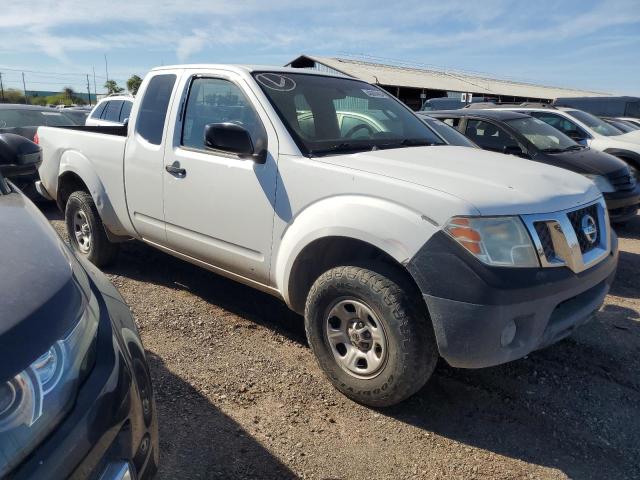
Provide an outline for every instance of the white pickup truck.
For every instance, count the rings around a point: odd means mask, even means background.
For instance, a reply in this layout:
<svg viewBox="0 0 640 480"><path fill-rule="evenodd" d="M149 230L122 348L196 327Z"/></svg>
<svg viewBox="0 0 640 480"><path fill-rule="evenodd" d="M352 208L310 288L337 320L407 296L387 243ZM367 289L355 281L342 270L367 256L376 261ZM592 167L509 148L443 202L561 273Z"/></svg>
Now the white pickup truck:
<svg viewBox="0 0 640 480"><path fill-rule="evenodd" d="M323 371L339 390L356 401L373 406L393 405L418 391L430 377L440 355L454 367L479 368L517 359L567 336L600 308L617 267L617 238L611 230L602 197L594 184L574 173L514 157L463 147L449 146L403 104L378 87L350 78L303 70L222 65L197 65L157 68L147 75L135 100L128 124L123 127L38 128L43 154L39 190L62 208L73 247L99 266L113 260L119 241L135 238L185 260L274 295L304 317L308 341Z"/></svg>

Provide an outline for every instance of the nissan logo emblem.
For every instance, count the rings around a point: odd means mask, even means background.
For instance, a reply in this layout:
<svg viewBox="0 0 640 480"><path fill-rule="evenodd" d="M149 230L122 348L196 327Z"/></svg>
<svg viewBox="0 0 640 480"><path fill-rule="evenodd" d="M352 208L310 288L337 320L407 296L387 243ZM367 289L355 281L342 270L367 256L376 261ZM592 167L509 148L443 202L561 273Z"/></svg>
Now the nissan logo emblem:
<svg viewBox="0 0 640 480"><path fill-rule="evenodd" d="M592 244L596 242L597 236L597 228L595 220L592 216L587 214L588 215L583 216L581 221L581 225L582 231L587 240Z"/></svg>

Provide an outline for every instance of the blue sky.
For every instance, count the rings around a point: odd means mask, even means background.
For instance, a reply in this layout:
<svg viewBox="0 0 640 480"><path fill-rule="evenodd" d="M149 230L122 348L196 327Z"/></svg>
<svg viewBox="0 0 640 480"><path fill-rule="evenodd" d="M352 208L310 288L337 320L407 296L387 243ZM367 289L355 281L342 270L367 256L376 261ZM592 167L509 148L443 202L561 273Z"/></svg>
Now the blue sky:
<svg viewBox="0 0 640 480"><path fill-rule="evenodd" d="M21 87L21 71L25 71L27 89L58 90L67 85L86 92L84 76L95 68L99 90L105 79L104 54L108 57L109 75L122 84L133 73L143 76L149 69L160 64L189 63L242 63L282 65L302 53L333 56L366 55L486 74L500 78L509 78L545 84L640 96L640 0L581 0L547 1L485 0L481 2L457 0L421 0L371 1L327 0L312 2L301 0L195 0L183 2L172 0L113 0L106 2L87 0L6 0L0 19L0 67L6 87Z"/></svg>

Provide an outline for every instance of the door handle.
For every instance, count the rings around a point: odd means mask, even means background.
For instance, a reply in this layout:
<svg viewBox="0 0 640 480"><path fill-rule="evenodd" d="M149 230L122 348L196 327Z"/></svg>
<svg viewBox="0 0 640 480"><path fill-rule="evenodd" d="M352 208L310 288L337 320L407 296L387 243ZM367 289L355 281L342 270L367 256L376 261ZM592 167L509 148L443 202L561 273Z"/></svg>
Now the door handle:
<svg viewBox="0 0 640 480"><path fill-rule="evenodd" d="M180 178L184 178L186 175L186 171L185 169L180 167L180 163L176 161L173 164L165 166L165 170L169 173Z"/></svg>

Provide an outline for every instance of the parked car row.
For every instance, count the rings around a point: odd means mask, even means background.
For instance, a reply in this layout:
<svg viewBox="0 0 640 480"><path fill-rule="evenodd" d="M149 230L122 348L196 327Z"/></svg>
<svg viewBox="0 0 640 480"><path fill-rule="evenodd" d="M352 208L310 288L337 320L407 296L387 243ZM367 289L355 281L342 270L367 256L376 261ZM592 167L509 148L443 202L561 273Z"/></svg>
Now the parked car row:
<svg viewBox="0 0 640 480"><path fill-rule="evenodd" d="M97 269L116 260L120 243L135 238L172 255L275 296L303 316L308 341L322 371L337 390L359 403L377 407L391 406L413 395L429 380L440 356L455 368L480 368L512 361L564 338L589 320L601 306L613 280L618 262L617 236L609 224L635 215L640 193L629 167L639 146L634 137L608 142L607 128L575 109L517 107L473 108L419 116L380 87L339 75L286 68L256 68L228 65L157 67L146 76L135 98L111 96L100 101L82 126L38 126L35 145L13 136L0 136L0 165L15 178L40 161L38 191L63 211L71 250L53 235L44 218L12 183L1 181L0 223L11 234L0 238L0 246L11 253L2 294L13 301L0 303L0 395L0 476L30 477L148 478L155 472L158 456L156 413L144 352L131 315L117 291ZM40 328L44 332L22 349L24 336ZM28 286L33 296L19 295Z"/></svg>
<svg viewBox="0 0 640 480"><path fill-rule="evenodd" d="M640 201L640 187L628 164L612 155L583 146L542 120L546 118L550 123L559 126L556 122L543 115L541 120L534 112L530 115L507 109L464 109L429 113L435 117L456 128L483 149L509 154L569 170L584 175L595 183L603 194L609 211L610 219L614 222L625 222L636 215Z"/></svg>

